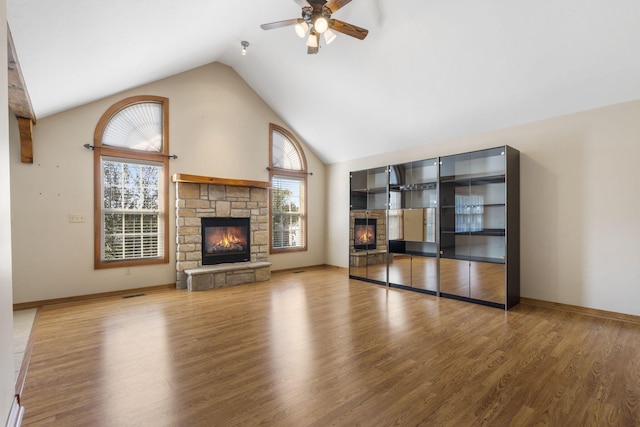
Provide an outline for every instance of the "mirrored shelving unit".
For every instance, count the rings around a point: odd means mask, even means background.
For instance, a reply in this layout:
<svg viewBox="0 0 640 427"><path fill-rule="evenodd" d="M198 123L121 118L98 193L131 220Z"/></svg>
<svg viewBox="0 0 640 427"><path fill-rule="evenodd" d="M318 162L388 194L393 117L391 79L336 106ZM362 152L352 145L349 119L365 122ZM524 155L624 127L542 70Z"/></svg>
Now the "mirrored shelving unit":
<svg viewBox="0 0 640 427"><path fill-rule="evenodd" d="M496 306L509 308L519 302L519 198L517 192L519 185L518 169L519 153L513 148L506 146L486 150L440 157L440 291L443 296L470 300Z"/></svg>
<svg viewBox="0 0 640 427"><path fill-rule="evenodd" d="M437 187L438 173L438 161L436 158L394 165L390 166L388 229L389 235L389 284L434 294L438 293L437 238L436 224L438 197Z"/></svg>
<svg viewBox="0 0 640 427"><path fill-rule="evenodd" d="M519 303L519 152L508 146L416 161L370 169L351 173L350 248L350 277L391 286L508 309Z"/></svg>
<svg viewBox="0 0 640 427"><path fill-rule="evenodd" d="M388 271L387 266L387 226L388 188L388 167L383 167L366 170L351 172L350 177L350 224L349 271L350 277L382 284L387 284Z"/></svg>

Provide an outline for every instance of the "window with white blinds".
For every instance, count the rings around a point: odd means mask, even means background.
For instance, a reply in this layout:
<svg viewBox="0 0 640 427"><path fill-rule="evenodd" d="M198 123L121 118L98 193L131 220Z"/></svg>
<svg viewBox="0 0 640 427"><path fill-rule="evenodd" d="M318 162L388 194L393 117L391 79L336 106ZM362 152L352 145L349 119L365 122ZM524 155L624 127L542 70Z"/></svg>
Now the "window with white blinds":
<svg viewBox="0 0 640 427"><path fill-rule="evenodd" d="M271 196L271 253L306 250L307 246L306 189L307 179L306 159L300 145L289 131L271 123L270 128L270 168Z"/></svg>
<svg viewBox="0 0 640 427"><path fill-rule="evenodd" d="M164 173L162 164L142 164L114 159L103 158L101 169L103 188L103 206L102 210L103 232L102 259L108 261L134 259L155 258L162 256L163 241L160 206L162 206L162 195L160 178Z"/></svg>
<svg viewBox="0 0 640 427"><path fill-rule="evenodd" d="M100 119L95 131L94 170L95 212L95 249L94 262L95 268L107 268L162 263L168 263L168 137L167 133L168 109L168 99L154 96L137 96L122 100L109 108Z"/></svg>
<svg viewBox="0 0 640 427"><path fill-rule="evenodd" d="M305 247L305 220L303 211L304 199L304 179L274 175L271 180L272 186L272 240L274 249L296 248Z"/></svg>

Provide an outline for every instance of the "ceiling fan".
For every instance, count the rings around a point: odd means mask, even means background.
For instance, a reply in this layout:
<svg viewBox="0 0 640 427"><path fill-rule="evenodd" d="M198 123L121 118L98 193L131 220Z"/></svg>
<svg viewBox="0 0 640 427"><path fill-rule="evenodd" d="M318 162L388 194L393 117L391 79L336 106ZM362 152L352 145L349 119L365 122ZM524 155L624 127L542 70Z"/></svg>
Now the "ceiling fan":
<svg viewBox="0 0 640 427"><path fill-rule="evenodd" d="M269 23L260 25L262 29L267 30L293 25L299 37L303 38L308 34L307 45L308 47L307 54L317 54L320 46L320 35L323 35L327 44L330 44L336 37L334 31L348 35L356 38L362 40L367 36L368 30L356 26L342 21L331 18L331 15L344 6L352 1L350 0L294 0L298 5L302 7L302 17Z"/></svg>

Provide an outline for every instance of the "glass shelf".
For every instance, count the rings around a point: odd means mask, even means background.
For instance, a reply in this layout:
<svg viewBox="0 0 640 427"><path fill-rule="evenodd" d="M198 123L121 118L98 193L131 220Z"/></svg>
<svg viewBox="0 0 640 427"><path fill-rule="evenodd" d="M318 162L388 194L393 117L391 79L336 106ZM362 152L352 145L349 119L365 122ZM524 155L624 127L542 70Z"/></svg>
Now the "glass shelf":
<svg viewBox="0 0 640 427"><path fill-rule="evenodd" d="M480 257L478 256L468 256L446 255L439 256L444 259L460 260L465 261L480 262L484 262L498 264L506 264L506 260L503 258Z"/></svg>
<svg viewBox="0 0 640 427"><path fill-rule="evenodd" d="M453 176L441 177L441 183L446 184L452 183L459 186L492 184L505 182L505 175L503 174L500 175L486 176L476 174L474 175L457 175Z"/></svg>
<svg viewBox="0 0 640 427"><path fill-rule="evenodd" d="M437 189L437 182L426 182L428 183L405 184L406 185L390 184L390 190L395 191L414 191L433 190Z"/></svg>
<svg viewBox="0 0 640 427"><path fill-rule="evenodd" d="M463 207L504 207L507 205L504 203L490 203L488 204L468 205L463 205ZM445 205L441 206L441 209L454 209L457 207L454 205Z"/></svg>
<svg viewBox="0 0 640 427"><path fill-rule="evenodd" d="M482 229L484 230L472 231L461 231L445 230L441 230L442 234L462 235L471 236L505 236L505 229Z"/></svg>

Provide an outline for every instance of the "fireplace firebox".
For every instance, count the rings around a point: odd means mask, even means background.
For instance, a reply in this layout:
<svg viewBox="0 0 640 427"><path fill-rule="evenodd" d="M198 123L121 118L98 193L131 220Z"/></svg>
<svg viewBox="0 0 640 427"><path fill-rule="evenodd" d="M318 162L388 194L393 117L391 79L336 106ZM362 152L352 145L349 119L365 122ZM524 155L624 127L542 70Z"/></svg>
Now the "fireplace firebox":
<svg viewBox="0 0 640 427"><path fill-rule="evenodd" d="M376 240L377 236L376 231L376 219L364 219L356 218L354 225L354 250L372 250L376 249Z"/></svg>
<svg viewBox="0 0 640 427"><path fill-rule="evenodd" d="M202 265L213 265L221 263L238 262L250 261L250 218L208 217L201 219L202 239Z"/></svg>

